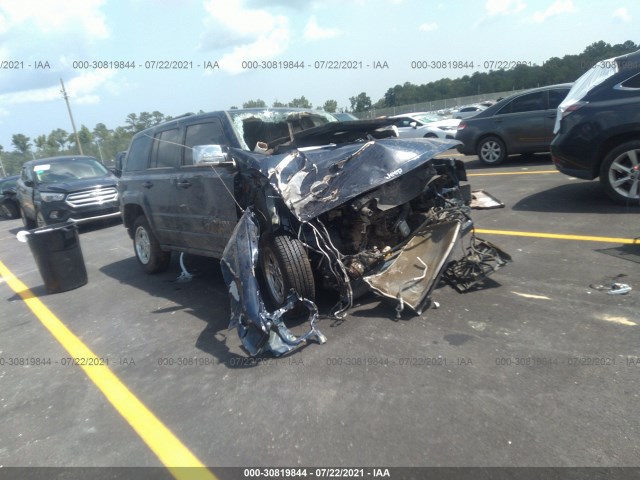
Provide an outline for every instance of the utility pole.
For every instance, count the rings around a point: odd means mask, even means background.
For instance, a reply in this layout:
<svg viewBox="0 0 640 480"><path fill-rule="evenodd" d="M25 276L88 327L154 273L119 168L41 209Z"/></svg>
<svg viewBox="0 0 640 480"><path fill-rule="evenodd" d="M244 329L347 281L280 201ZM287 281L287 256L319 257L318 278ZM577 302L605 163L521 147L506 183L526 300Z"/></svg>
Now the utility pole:
<svg viewBox="0 0 640 480"><path fill-rule="evenodd" d="M2 178L7 177L6 172L3 165L1 157L0 158L0 168L2 171Z"/></svg>
<svg viewBox="0 0 640 480"><path fill-rule="evenodd" d="M77 131L70 106L67 93L66 92L62 78L60 80L62 88L61 92L66 103L76 141L79 151L80 155L84 155Z"/></svg>

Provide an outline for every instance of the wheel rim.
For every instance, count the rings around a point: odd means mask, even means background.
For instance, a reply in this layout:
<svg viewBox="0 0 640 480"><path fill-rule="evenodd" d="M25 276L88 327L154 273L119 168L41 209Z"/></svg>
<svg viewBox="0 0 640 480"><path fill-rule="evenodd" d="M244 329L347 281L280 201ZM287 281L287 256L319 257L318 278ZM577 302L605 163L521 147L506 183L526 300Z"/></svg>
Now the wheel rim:
<svg viewBox="0 0 640 480"><path fill-rule="evenodd" d="M614 191L625 198L630 199L640 199L640 165L639 161L640 153L640 149L634 149L623 153L614 159L611 164L608 171L608 181Z"/></svg>
<svg viewBox="0 0 640 480"><path fill-rule="evenodd" d="M499 160L502 153L501 145L497 142L492 140L484 143L481 147L481 155L482 159L488 163L493 163Z"/></svg>
<svg viewBox="0 0 640 480"><path fill-rule="evenodd" d="M285 300L285 295L284 278L278 262L273 252L269 249L265 249L263 252L265 256L263 264L266 282L270 293L277 305L283 304Z"/></svg>
<svg viewBox="0 0 640 480"><path fill-rule="evenodd" d="M146 230L142 227L138 227L135 233L135 246L136 254L141 263L146 265L149 261L151 256L151 244L149 236Z"/></svg>

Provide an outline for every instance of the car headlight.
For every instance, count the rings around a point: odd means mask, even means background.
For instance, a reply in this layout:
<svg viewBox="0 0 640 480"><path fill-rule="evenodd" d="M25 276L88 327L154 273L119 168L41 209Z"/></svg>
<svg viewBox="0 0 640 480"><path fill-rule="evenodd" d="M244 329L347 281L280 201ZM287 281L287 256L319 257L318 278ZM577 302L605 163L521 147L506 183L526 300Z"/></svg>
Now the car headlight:
<svg viewBox="0 0 640 480"><path fill-rule="evenodd" d="M41 196L42 201L47 202L60 201L64 199L65 198L65 194L61 193L51 193L41 192L40 196Z"/></svg>

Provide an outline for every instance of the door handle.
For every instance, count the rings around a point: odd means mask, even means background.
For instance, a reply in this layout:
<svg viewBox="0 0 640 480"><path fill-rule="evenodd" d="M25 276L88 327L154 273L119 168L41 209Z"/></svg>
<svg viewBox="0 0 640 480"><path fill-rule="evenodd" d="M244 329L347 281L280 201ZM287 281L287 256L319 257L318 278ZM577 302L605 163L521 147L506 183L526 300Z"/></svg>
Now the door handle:
<svg viewBox="0 0 640 480"><path fill-rule="evenodd" d="M142 185L143 187L148 189L152 187L153 187L153 183L150 181L144 181Z"/></svg>
<svg viewBox="0 0 640 480"><path fill-rule="evenodd" d="M192 183L186 180L182 181L180 181L176 183L177 186L181 188L188 188L192 186Z"/></svg>

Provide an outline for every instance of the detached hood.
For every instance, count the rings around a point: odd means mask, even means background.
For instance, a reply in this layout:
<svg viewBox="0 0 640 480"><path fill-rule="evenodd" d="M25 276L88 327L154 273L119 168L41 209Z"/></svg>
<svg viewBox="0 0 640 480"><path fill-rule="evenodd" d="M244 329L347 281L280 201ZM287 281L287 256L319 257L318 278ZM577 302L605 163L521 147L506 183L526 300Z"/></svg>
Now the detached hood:
<svg viewBox="0 0 640 480"><path fill-rule="evenodd" d="M255 169L261 172L281 195L293 214L301 221L307 221L335 208L362 194L374 189L412 171L428 162L435 156L462 143L454 140L424 139L383 139L360 143L335 146L301 148L287 154L267 156L251 153L234 148L231 153L241 168Z"/></svg>

